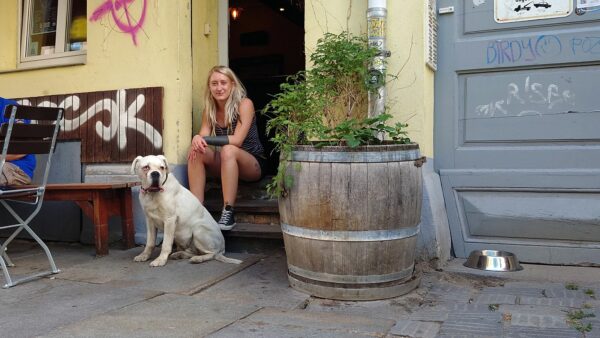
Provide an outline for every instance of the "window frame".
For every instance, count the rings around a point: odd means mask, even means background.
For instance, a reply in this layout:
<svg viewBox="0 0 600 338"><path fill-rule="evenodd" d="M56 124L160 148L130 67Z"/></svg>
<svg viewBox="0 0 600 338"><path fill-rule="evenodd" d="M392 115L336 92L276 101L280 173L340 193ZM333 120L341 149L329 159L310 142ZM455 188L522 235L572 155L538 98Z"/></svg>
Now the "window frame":
<svg viewBox="0 0 600 338"><path fill-rule="evenodd" d="M24 69L45 68L72 65L86 64L87 50L58 52L48 55L44 55L26 56L29 49L28 41L31 28L31 22L30 22L33 4L33 0L19 0L19 35L18 62L17 69ZM72 0L58 0L56 36L55 46L55 50L65 50L66 38L66 31L70 24L69 12L72 7Z"/></svg>

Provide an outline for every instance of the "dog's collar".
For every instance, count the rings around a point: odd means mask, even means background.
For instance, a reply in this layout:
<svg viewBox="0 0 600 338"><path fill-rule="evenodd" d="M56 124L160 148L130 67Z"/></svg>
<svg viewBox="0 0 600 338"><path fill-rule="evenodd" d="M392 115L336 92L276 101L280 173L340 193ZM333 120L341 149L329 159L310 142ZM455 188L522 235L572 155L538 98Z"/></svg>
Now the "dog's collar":
<svg viewBox="0 0 600 338"><path fill-rule="evenodd" d="M140 189L141 189L143 194L157 192L164 192L164 189L161 187L155 187L149 186L151 187L145 188L141 187ZM169 174L167 173L165 177L165 179L161 185L162 187L165 184Z"/></svg>

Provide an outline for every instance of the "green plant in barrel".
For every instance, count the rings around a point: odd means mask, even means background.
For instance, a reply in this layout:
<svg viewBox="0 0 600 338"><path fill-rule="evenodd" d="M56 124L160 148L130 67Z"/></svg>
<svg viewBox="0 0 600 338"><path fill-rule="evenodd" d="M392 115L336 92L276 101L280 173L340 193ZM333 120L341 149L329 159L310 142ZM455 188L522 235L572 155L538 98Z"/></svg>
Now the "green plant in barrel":
<svg viewBox="0 0 600 338"><path fill-rule="evenodd" d="M384 113L374 117L367 117L369 92L375 93L383 83L371 84L368 69L369 62L379 53L377 49L368 45L366 38L343 32L339 34L326 33L317 43L315 51L310 56L311 68L288 78L288 82L281 85L281 90L265 107L263 111L271 117L267 125L267 132L274 131L273 141L275 150L280 151L281 159L277 174L267 188L271 195L278 196L283 195L293 182L286 174L286 161L294 146L309 144L318 146L333 145L345 145L351 147L389 143L411 143L405 130L407 125L399 122L392 126L387 123L392 115Z"/></svg>

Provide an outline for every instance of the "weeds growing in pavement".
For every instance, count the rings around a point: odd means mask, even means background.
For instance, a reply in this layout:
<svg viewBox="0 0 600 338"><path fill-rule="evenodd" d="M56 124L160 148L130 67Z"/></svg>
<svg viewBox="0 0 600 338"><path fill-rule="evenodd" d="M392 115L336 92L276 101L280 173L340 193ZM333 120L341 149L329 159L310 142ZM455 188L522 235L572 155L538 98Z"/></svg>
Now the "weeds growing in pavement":
<svg viewBox="0 0 600 338"><path fill-rule="evenodd" d="M567 311L567 317L566 321L569 326L582 333L584 337L586 333L592 331L592 324L588 322L587 323L582 321L583 319L595 317L593 313L586 312L580 309L575 310Z"/></svg>
<svg viewBox="0 0 600 338"><path fill-rule="evenodd" d="M569 290L578 290L579 288L577 284L573 283L567 283L565 286L566 289Z"/></svg>

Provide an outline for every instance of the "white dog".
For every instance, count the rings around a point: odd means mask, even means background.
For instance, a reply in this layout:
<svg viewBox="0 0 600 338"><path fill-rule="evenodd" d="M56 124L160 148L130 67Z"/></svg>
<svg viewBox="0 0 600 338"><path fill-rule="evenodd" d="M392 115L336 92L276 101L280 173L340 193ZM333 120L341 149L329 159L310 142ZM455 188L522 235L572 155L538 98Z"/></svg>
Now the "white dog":
<svg viewBox="0 0 600 338"><path fill-rule="evenodd" d="M132 171L140 177L142 183L139 198L146 217L147 239L145 248L141 254L135 257L134 261L142 262L148 260L155 245L157 230L162 230L164 234L160 255L149 265L154 267L165 265L168 258L175 259L189 258L191 262L198 263L212 259L227 263L239 264L243 261L224 257L225 243L224 238L218 225L211 215L192 193L180 184L174 175L169 174L167 159L163 155L151 156L139 156L132 162ZM171 254L174 241L178 250Z"/></svg>

